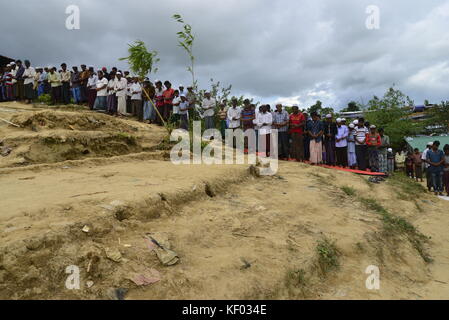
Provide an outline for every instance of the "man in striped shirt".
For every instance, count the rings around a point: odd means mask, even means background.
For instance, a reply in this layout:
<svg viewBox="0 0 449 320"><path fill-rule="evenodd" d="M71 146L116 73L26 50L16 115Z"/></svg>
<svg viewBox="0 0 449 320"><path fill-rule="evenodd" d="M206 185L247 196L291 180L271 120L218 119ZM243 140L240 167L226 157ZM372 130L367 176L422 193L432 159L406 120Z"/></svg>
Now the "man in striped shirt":
<svg viewBox="0 0 449 320"><path fill-rule="evenodd" d="M358 124L355 130L355 145L356 151L357 165L359 170L366 171L367 167L366 161L367 157L367 152L366 137L369 132L367 128L365 126L365 122L363 117L358 120Z"/></svg>

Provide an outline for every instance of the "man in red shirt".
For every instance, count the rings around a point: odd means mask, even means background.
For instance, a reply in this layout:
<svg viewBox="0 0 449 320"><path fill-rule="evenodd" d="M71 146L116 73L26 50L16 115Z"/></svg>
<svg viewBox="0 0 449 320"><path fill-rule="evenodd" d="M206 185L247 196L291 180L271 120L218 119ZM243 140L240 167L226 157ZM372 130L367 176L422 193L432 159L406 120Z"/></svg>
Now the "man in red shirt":
<svg viewBox="0 0 449 320"><path fill-rule="evenodd" d="M172 112L174 95L174 89L170 86L172 86L170 82L165 80L164 85L167 89L163 92L164 106L162 112L162 116L166 122L169 120Z"/></svg>
<svg viewBox="0 0 449 320"><path fill-rule="evenodd" d="M291 157L295 159L299 162L304 160L304 156L303 137L305 122L306 121L305 117L299 110L298 106L293 106L293 112L289 118L289 124L292 143L291 144Z"/></svg>

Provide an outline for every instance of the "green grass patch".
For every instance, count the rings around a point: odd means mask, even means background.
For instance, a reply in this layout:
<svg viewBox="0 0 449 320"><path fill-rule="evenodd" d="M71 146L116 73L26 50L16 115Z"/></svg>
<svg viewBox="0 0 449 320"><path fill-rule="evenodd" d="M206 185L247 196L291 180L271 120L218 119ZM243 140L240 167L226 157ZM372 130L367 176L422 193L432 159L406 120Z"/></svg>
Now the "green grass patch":
<svg viewBox="0 0 449 320"><path fill-rule="evenodd" d="M137 144L137 140L135 136L129 134L124 132L120 132L116 134L116 137L121 140L125 140L126 143L130 145L135 145Z"/></svg>
<svg viewBox="0 0 449 320"><path fill-rule="evenodd" d="M399 173L392 176L388 179L388 184L389 184L397 189L400 199L408 200L419 197L426 193L427 193L427 189L423 185L408 177L404 173Z"/></svg>
<svg viewBox="0 0 449 320"><path fill-rule="evenodd" d="M302 288L307 285L306 273L304 269L301 269L297 270L289 270L286 275L285 279L286 285L287 287Z"/></svg>
<svg viewBox="0 0 449 320"><path fill-rule="evenodd" d="M352 197L356 195L356 190L353 188L349 186L342 186L340 189L348 196Z"/></svg>
<svg viewBox="0 0 449 320"><path fill-rule="evenodd" d="M359 198L360 202L368 209L377 213L381 215L385 234L392 236L401 235L405 235L413 246L418 252L425 262L432 262L432 258L430 256L426 251L424 247L424 243L429 239L421 233L409 222L404 218L396 216L392 214L385 208L379 203L376 200L368 198Z"/></svg>
<svg viewBox="0 0 449 320"><path fill-rule="evenodd" d="M334 242L326 238L325 238L317 242L316 250L318 257L318 264L323 274L325 274L335 269L338 269L339 265L339 258L340 254Z"/></svg>

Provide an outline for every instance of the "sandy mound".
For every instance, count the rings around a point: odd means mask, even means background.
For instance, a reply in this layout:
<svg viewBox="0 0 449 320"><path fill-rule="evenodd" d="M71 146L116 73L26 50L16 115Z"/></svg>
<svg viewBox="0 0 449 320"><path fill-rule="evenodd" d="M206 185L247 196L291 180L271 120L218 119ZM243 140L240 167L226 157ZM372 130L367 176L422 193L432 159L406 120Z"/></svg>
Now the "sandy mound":
<svg viewBox="0 0 449 320"><path fill-rule="evenodd" d="M127 119L111 117L107 115L83 110L77 111L58 111L52 110L32 111L17 109L17 112L9 112L9 121L20 126L19 128L4 123L0 128L0 138L2 147L8 148L9 153L5 156L0 158L0 168L16 167L29 165L61 162L69 160L80 160L90 158L105 158L149 151L154 151L163 139L166 132L160 127L148 125Z"/></svg>
<svg viewBox="0 0 449 320"><path fill-rule="evenodd" d="M85 131L104 131L127 132L134 132L138 131L138 126L117 119L104 114L94 113L87 113L81 114L77 112L48 111L32 112L26 112L17 114L11 117L11 122L19 125L24 128L30 129L35 131L45 129L59 129Z"/></svg>

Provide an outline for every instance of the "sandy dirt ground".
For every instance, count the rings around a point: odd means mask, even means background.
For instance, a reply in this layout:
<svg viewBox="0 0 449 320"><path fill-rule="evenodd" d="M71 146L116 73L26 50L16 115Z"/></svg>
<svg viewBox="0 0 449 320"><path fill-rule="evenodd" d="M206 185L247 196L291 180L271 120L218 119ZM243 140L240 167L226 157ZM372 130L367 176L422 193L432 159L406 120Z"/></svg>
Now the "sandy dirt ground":
<svg viewBox="0 0 449 320"><path fill-rule="evenodd" d="M407 194L403 181L389 179L378 184L369 182L367 177L290 162L281 162L276 176L260 177L252 175L248 165L174 165L166 159L166 151L158 148L165 134L161 128L97 114L85 110L37 108L19 104L0 104L0 117L19 124L22 128L0 123L0 141L12 151L0 159L0 298L5 299L449 299L449 235L446 230L449 223L448 203L427 193ZM380 269L380 290L367 290L365 269L372 265ZM66 287L68 265L80 269L80 288L72 290ZM162 263L163 254L176 252L175 265L167 266ZM164 249L158 248L151 239L156 240Z"/></svg>

